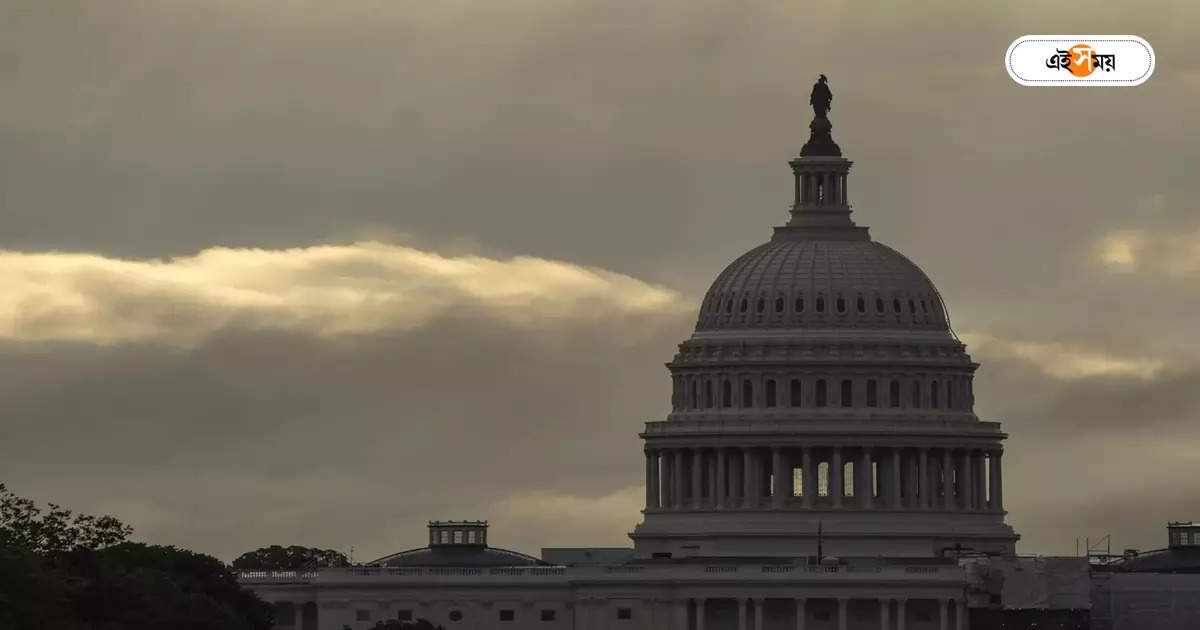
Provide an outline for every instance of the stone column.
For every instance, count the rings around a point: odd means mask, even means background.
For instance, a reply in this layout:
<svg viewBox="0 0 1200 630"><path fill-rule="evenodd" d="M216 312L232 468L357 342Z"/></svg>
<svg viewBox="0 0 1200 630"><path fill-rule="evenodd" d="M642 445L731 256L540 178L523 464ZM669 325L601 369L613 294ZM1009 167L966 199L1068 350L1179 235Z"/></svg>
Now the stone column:
<svg viewBox="0 0 1200 630"><path fill-rule="evenodd" d="M786 489L790 489L791 485L790 480L785 480L784 469L784 459L781 447L773 447L772 452L773 475L772 494L772 504L774 508L782 508L785 504Z"/></svg>
<svg viewBox="0 0 1200 630"><path fill-rule="evenodd" d="M686 598L682 598L675 601L674 611L675 615L675 627L681 630L687 630L689 625L688 622L688 618L689 600Z"/></svg>
<svg viewBox="0 0 1200 630"><path fill-rule="evenodd" d="M806 598L796 598L795 602L796 608L796 630L806 630L806 617L807 613L806 606Z"/></svg>
<svg viewBox="0 0 1200 630"><path fill-rule="evenodd" d="M842 507L844 492L844 484L843 482L844 470L841 453L841 448L834 446L832 454L829 469L829 490L832 500L832 506L836 509Z"/></svg>
<svg viewBox="0 0 1200 630"><path fill-rule="evenodd" d="M930 485L928 458L928 448L920 448L918 457L919 479L920 483L919 494L920 501L919 506L922 510L930 508L932 504L930 500Z"/></svg>
<svg viewBox="0 0 1200 630"><path fill-rule="evenodd" d="M901 480L902 476L901 461L901 452L899 447L893 447L891 450L891 464L889 472L891 477L891 498L890 505L895 509L900 509L902 506L901 491Z"/></svg>
<svg viewBox="0 0 1200 630"><path fill-rule="evenodd" d="M956 613L955 630L966 630L966 599L955 599L956 609Z"/></svg>
<svg viewBox="0 0 1200 630"><path fill-rule="evenodd" d="M645 498L647 510L655 509L657 506L656 454L651 449L645 450L646 464L646 494Z"/></svg>
<svg viewBox="0 0 1200 630"><path fill-rule="evenodd" d="M838 630L847 630L848 621L847 616L847 610L848 598L844 597L836 598L838 603L837 622Z"/></svg>
<svg viewBox="0 0 1200 630"><path fill-rule="evenodd" d="M710 449L707 459L706 469L708 473L709 494L707 505L716 508L719 481L716 461L718 457L717 450Z"/></svg>
<svg viewBox="0 0 1200 630"><path fill-rule="evenodd" d="M754 612L754 630L763 630L764 622L764 598L753 598Z"/></svg>
<svg viewBox="0 0 1200 630"><path fill-rule="evenodd" d="M985 470L986 465L985 454L983 450L975 451L973 458L975 485L975 495L974 508L981 511L987 509L987 478Z"/></svg>
<svg viewBox="0 0 1200 630"><path fill-rule="evenodd" d="M857 479L855 489L856 501L860 508L869 509L873 508L873 495L874 489L870 449L864 448L861 453L856 466L856 475Z"/></svg>
<svg viewBox="0 0 1200 630"><path fill-rule="evenodd" d="M906 599L901 598L896 601L896 630L906 630Z"/></svg>
<svg viewBox="0 0 1200 630"><path fill-rule="evenodd" d="M993 451L991 458L991 473L992 495L991 506L992 510L1000 512L1004 510L1003 504L1002 481L1002 464L1001 460L1003 451Z"/></svg>
<svg viewBox="0 0 1200 630"><path fill-rule="evenodd" d="M726 496L728 480L727 475L727 452L725 448L721 447L716 449L716 455L717 483L714 492L714 501L716 509L723 509L726 504Z"/></svg>
<svg viewBox="0 0 1200 630"><path fill-rule="evenodd" d="M943 491L942 504L943 509L949 510L952 507L954 498L954 473L950 450L947 448L942 448L942 487Z"/></svg>
<svg viewBox="0 0 1200 630"><path fill-rule="evenodd" d="M693 509L699 509L702 504L702 491L703 453L701 448L693 448L691 451L691 478L692 492L691 501Z"/></svg>
<svg viewBox="0 0 1200 630"><path fill-rule="evenodd" d="M753 465L751 453L751 449L747 447L742 447L743 465L743 507L750 508L755 506L755 502L753 488Z"/></svg>
<svg viewBox="0 0 1200 630"><path fill-rule="evenodd" d="M960 458L960 464L962 476L962 482L959 486L962 493L962 497L959 503L959 509L970 511L973 501L972 493L973 486L971 470L971 459L970 450L965 450Z"/></svg>
<svg viewBox="0 0 1200 630"><path fill-rule="evenodd" d="M904 462L906 491L906 506L911 509L916 509L920 507L919 500L920 477L919 474L919 463L918 458L915 453L909 452L907 457L902 457L902 461Z"/></svg>
<svg viewBox="0 0 1200 630"><path fill-rule="evenodd" d="M695 615L696 619L695 626L696 630L705 630L705 604L706 600L703 598L695 598Z"/></svg>
<svg viewBox="0 0 1200 630"><path fill-rule="evenodd" d="M939 598L938 602L939 604L939 630L949 630L948 625L948 600Z"/></svg>
<svg viewBox="0 0 1200 630"><path fill-rule="evenodd" d="M802 450L802 482L803 504L804 508L812 508L814 504L814 496L817 492L816 475L816 471L813 462L811 448L806 446Z"/></svg>
<svg viewBox="0 0 1200 630"><path fill-rule="evenodd" d="M879 598L880 610L880 630L890 630L890 599L886 598Z"/></svg>
<svg viewBox="0 0 1200 630"><path fill-rule="evenodd" d="M738 607L738 621L737 630L747 630L746 626L747 618L747 602L746 598L740 597L737 599Z"/></svg>
<svg viewBox="0 0 1200 630"><path fill-rule="evenodd" d="M684 506L684 480L683 469L684 449L674 449L672 454L673 464L673 480L672 489L673 497L673 506L677 509L682 509Z"/></svg>

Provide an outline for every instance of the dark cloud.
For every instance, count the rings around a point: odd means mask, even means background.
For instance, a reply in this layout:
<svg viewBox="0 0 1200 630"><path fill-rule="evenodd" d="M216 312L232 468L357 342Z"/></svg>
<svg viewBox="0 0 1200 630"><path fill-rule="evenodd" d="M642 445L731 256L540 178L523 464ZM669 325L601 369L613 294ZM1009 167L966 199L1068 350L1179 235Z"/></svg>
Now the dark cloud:
<svg viewBox="0 0 1200 630"><path fill-rule="evenodd" d="M161 509L163 520L131 518L142 538L178 543L225 556L271 541L342 541L380 552L419 540L423 521L432 518L489 518L489 505L528 490L597 497L641 482L641 450L636 434L644 422L665 413L662 360L689 324L676 317L617 319L603 326L550 321L535 329L506 324L483 313L465 309L412 332L320 340L307 335L226 329L190 351L129 344L107 348L72 344L6 345L3 350L2 419L7 434L21 437L0 443L5 479L16 491L83 509L101 509L121 498ZM265 532L260 515L297 514L293 521ZM219 513L220 527L206 522L206 513ZM620 340L623 331L635 327L643 333ZM626 519L630 528L639 516L632 510Z"/></svg>

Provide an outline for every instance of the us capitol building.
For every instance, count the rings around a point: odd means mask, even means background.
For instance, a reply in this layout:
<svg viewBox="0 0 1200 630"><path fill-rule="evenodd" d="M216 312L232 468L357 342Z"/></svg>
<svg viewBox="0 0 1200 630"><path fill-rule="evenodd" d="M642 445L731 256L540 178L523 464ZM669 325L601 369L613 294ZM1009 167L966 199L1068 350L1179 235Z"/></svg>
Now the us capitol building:
<svg viewBox="0 0 1200 630"><path fill-rule="evenodd" d="M695 331L667 365L672 379L671 414L644 427L646 506L626 548L547 548L540 558L489 546L486 521L431 521L426 546L349 568L283 572L243 572L241 581L280 607L279 627L300 630L360 630L384 619L427 620L450 630L492 628L561 630L640 629L701 630L964 630L974 609L1001 608L1005 574L1014 585L1017 535L1005 521L1002 484L1005 434L998 422L983 421L973 412L975 363L952 330L943 299L927 275L904 255L876 241L852 219L850 166L831 134L829 91L823 75L813 90L811 136L790 164L795 195L786 224L775 227L769 240L738 257L718 275L700 304ZM1057 571L1086 583L1086 559L1066 558ZM1088 608L1088 592L1065 604L1061 608Z"/></svg>

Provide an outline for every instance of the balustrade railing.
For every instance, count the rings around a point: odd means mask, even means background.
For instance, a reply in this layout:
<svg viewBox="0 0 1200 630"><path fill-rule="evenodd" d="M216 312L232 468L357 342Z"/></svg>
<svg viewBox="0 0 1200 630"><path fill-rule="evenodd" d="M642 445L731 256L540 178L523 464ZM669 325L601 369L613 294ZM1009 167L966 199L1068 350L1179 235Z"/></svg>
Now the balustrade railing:
<svg viewBox="0 0 1200 630"><path fill-rule="evenodd" d="M326 568L314 570L264 571L236 571L239 581L252 584L258 583L335 582L346 579L396 577L424 577L440 580L460 578L494 580L529 578L601 579L606 576L639 575L653 576L669 579L737 574L744 572L783 576L791 574L849 574L853 573L896 574L921 574L953 576L962 571L955 565L938 566L918 565L854 564L836 565L778 564L760 565L677 565L667 564L588 566L569 567L559 566L514 567L373 567Z"/></svg>

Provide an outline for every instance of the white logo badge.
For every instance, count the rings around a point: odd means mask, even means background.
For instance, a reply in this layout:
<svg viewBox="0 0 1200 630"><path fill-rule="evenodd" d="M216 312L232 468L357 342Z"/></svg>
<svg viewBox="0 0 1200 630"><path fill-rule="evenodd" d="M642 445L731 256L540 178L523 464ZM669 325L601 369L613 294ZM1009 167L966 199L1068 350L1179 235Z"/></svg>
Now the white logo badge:
<svg viewBox="0 0 1200 630"><path fill-rule="evenodd" d="M1150 44L1140 37L1129 35L1026 35L1015 40L1009 47L1005 56L1006 70L1016 83L1028 86L1136 86L1147 80L1153 72L1155 63L1154 53Z"/></svg>

